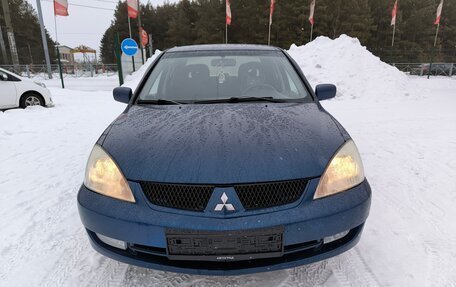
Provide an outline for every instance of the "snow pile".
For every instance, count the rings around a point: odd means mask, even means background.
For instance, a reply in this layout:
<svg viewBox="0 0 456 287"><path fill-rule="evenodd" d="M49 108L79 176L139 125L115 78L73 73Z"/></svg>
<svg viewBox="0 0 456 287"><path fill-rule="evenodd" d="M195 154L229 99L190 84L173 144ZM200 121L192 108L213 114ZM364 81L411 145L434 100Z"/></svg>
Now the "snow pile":
<svg viewBox="0 0 456 287"><path fill-rule="evenodd" d="M143 76L147 70L156 58L156 57L162 53L161 51L157 49L154 54L153 56L148 59L147 60L144 65L141 66L137 71L126 77L125 82L122 86L125 87L129 87L134 91L139 84Z"/></svg>
<svg viewBox="0 0 456 287"><path fill-rule="evenodd" d="M409 81L406 75L396 68L385 63L375 56L360 44L359 40L342 34L340 37L334 40L327 37L318 37L313 41L303 46L292 45L288 52L297 62L313 87L322 83L331 83L336 85L338 89L338 97L351 98L372 99L377 100L397 98L403 95L409 96Z"/></svg>

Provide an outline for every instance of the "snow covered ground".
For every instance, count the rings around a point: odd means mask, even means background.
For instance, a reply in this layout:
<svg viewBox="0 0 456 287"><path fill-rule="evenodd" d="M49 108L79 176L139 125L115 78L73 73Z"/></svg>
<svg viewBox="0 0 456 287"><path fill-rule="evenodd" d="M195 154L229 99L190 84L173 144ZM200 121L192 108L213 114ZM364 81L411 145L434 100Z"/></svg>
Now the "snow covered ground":
<svg viewBox="0 0 456 287"><path fill-rule="evenodd" d="M338 97L323 104L348 130L358 145L373 192L372 209L361 240L355 248L344 254L326 261L294 269L235 277L203 277L160 272L123 264L99 255L90 246L77 212L76 195L82 180L87 157L93 145L106 126L123 110L124 105L112 100L111 91L117 84L117 78L67 79L67 90L60 90L58 80L47 81L54 95L55 108L46 109L40 107L0 112L0 286L315 286L456 286L456 90L456 78L423 78L407 76L373 56L354 39L343 36L335 41L322 37L303 47L291 47L290 54L297 60L312 84L331 82L338 85ZM134 86L141 72L129 79L129 85Z"/></svg>

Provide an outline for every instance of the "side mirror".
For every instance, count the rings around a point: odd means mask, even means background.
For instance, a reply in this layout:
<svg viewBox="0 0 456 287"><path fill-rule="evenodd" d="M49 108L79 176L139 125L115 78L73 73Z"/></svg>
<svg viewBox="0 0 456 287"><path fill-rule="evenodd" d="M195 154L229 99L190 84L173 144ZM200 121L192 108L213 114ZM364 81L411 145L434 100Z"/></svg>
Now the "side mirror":
<svg viewBox="0 0 456 287"><path fill-rule="evenodd" d="M315 93L319 101L330 99L335 97L337 89L335 85L331 84L321 84L316 86Z"/></svg>
<svg viewBox="0 0 456 287"><path fill-rule="evenodd" d="M0 73L0 80L3 81L7 81L8 80L8 76L7 75L2 73L1 75Z"/></svg>
<svg viewBox="0 0 456 287"><path fill-rule="evenodd" d="M116 101L128 104L130 100L132 97L133 93L131 88L123 87L118 87L113 90L113 96Z"/></svg>

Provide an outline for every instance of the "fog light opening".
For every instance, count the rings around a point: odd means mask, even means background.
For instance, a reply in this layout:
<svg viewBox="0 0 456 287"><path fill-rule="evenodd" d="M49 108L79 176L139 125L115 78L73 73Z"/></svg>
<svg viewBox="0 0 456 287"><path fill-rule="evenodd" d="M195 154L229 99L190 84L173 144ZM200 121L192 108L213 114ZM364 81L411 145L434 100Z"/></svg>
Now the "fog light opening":
<svg viewBox="0 0 456 287"><path fill-rule="evenodd" d="M97 237L104 243L110 246L120 249L126 250L127 248L127 243L123 241L112 238L96 233Z"/></svg>
<svg viewBox="0 0 456 287"><path fill-rule="evenodd" d="M346 236L349 232L349 230L330 236L326 237L322 240L324 240L324 244L330 243L340 239Z"/></svg>

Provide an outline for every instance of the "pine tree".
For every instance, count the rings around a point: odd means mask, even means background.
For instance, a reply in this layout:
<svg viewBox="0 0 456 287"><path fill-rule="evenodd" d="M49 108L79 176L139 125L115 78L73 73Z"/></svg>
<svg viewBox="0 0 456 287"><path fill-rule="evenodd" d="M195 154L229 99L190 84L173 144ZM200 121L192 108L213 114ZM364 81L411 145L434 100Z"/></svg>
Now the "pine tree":
<svg viewBox="0 0 456 287"><path fill-rule="evenodd" d="M288 48L293 43L299 45L307 43L310 31L306 34L304 34L304 26L307 22L304 10L308 6L304 6L302 0L290 0L288 1L283 1L277 2L276 8L273 17L273 24L271 30L271 44L276 46Z"/></svg>
<svg viewBox="0 0 456 287"><path fill-rule="evenodd" d="M390 25L392 8L395 0L316 0L315 21L313 37L326 36L334 39L343 34L358 38L360 42L384 60L395 62L429 61L436 27L433 23L438 0L399 0L399 8L397 17L395 46L391 48L392 27ZM204 43L223 43L225 36L225 0L182 0L177 3L167 3L154 7L150 3L142 7L143 25L147 32L153 35L154 47L161 50L178 45L184 45ZM228 43L267 44L270 0L231 0L231 8L233 17L231 26L228 27ZM271 44L287 49L292 43L303 44L309 42L310 26L308 20L310 0L276 0L276 5L271 32ZM443 11L439 36L435 53L435 60L455 61L456 53L456 3L452 1L445 1ZM119 2L111 25L106 31L101 42L102 57L104 62L114 62L114 34L119 33L121 38L128 37L127 10L124 2ZM132 26L135 32L138 24L133 19ZM136 31L132 38L138 38Z"/></svg>
<svg viewBox="0 0 456 287"><path fill-rule="evenodd" d="M129 32L127 6L126 2L119 2L115 10L114 14L114 18L111 23L110 27L106 30L101 40L100 46L101 58L104 63L115 63L115 53L114 49L115 45L114 40L115 34L118 33L120 41L123 39L130 37ZM137 19L130 19L131 22L132 36L133 39L138 42L139 38Z"/></svg>
<svg viewBox="0 0 456 287"><path fill-rule="evenodd" d="M44 52L42 45L40 26L37 14L33 7L29 3L24 0L8 0L10 10L12 26L14 30L16 46L18 53L20 64L45 64ZM2 59L1 64L11 64L11 58L10 49L6 32L6 24L3 18L3 6L0 4L0 24L2 27L3 36L9 59ZM55 44L48 33L46 30L46 35L50 56L55 62L56 56Z"/></svg>
<svg viewBox="0 0 456 287"><path fill-rule="evenodd" d="M195 24L197 17L196 18L195 8L192 3L188 0L181 0L176 6L176 11L174 15L171 19L169 23L169 27L167 33L168 45L173 46L190 45L194 43L196 37Z"/></svg>
<svg viewBox="0 0 456 287"><path fill-rule="evenodd" d="M198 0L194 2L197 15L197 19L195 25L196 35L195 44L216 43L225 43L225 3L218 0Z"/></svg>

